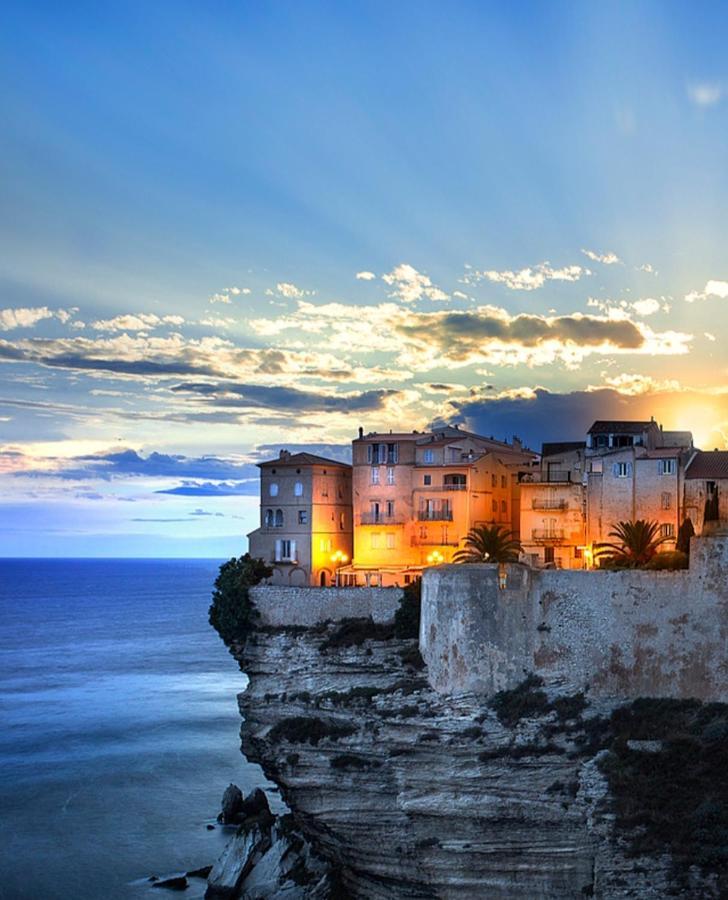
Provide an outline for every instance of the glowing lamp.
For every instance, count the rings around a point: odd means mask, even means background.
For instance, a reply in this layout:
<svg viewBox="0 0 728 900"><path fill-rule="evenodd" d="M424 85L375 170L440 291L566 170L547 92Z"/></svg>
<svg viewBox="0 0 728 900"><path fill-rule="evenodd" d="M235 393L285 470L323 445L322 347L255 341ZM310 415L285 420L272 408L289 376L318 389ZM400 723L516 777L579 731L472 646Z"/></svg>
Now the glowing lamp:
<svg viewBox="0 0 728 900"><path fill-rule="evenodd" d="M427 561L428 565L438 565L444 562L444 556L439 551L435 550L427 556Z"/></svg>

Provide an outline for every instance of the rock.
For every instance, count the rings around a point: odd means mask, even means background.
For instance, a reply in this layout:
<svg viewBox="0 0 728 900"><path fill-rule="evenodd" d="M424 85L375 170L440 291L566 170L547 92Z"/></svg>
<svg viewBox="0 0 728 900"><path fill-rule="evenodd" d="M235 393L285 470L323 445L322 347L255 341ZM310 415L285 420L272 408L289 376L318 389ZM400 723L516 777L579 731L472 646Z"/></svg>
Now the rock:
<svg viewBox="0 0 728 900"><path fill-rule="evenodd" d="M210 831L215 830L215 826L212 824L207 824L206 826L206 830Z"/></svg>
<svg viewBox="0 0 728 900"><path fill-rule="evenodd" d="M255 864L269 848L271 843L269 829L261 828L258 824L248 829L241 826L213 867L208 877L208 885L205 895L206 900L231 900L238 897L240 885Z"/></svg>
<svg viewBox="0 0 728 900"><path fill-rule="evenodd" d="M192 870L188 871L185 873L188 878L196 878L207 879L212 869L212 865L208 865Z"/></svg>
<svg viewBox="0 0 728 900"><path fill-rule="evenodd" d="M218 820L225 824L231 824L235 822L243 804L243 794L237 785L231 783L225 790L223 795L220 814Z"/></svg>
<svg viewBox="0 0 728 900"><path fill-rule="evenodd" d="M256 787L241 803L239 811L245 818L256 816L264 812L270 812L267 797L262 789Z"/></svg>
<svg viewBox="0 0 728 900"><path fill-rule="evenodd" d="M187 878L183 875L179 876L170 876L172 877L157 880L153 883L153 887L158 888L166 888L172 890L186 890L188 886Z"/></svg>

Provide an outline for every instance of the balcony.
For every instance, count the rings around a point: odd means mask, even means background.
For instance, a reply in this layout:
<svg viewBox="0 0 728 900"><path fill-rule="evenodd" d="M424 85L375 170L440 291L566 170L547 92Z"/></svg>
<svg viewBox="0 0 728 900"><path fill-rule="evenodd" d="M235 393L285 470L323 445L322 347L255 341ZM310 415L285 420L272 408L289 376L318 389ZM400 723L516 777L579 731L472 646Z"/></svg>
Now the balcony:
<svg viewBox="0 0 728 900"><path fill-rule="evenodd" d="M521 484L536 483L566 483L581 484L581 478L580 473L569 470L551 470L547 472L537 471L524 473L521 479Z"/></svg>
<svg viewBox="0 0 728 900"><path fill-rule="evenodd" d="M439 540L433 537L431 538L427 538L411 537L411 547L424 546L432 546L436 547L445 546L457 547L459 545L460 541L456 539Z"/></svg>
<svg viewBox="0 0 728 900"><path fill-rule="evenodd" d="M439 509L435 510L431 509L423 509L418 511L418 521L453 521L453 512L449 509Z"/></svg>
<svg viewBox="0 0 728 900"><path fill-rule="evenodd" d="M564 529L532 529L532 540L537 541L551 542L562 541L564 538Z"/></svg>
<svg viewBox="0 0 728 900"><path fill-rule="evenodd" d="M454 491L467 491L468 487L467 484L444 484L435 486L431 485L423 485L415 486L412 490L427 493L431 492Z"/></svg>
<svg viewBox="0 0 728 900"><path fill-rule="evenodd" d="M532 500L532 509L537 510L566 510L570 507L568 501L563 499L552 499L538 498Z"/></svg>
<svg viewBox="0 0 728 900"><path fill-rule="evenodd" d="M370 512L360 513L358 519L360 525L399 525L404 523L404 517L396 515L388 515L382 512L378 513Z"/></svg>

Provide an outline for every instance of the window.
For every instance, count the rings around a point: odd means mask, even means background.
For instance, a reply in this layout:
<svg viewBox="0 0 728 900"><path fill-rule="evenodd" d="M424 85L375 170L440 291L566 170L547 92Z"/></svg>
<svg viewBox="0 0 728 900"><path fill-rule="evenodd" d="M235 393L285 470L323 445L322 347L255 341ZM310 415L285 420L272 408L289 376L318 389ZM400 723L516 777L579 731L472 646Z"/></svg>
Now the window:
<svg viewBox="0 0 728 900"><path fill-rule="evenodd" d="M274 513L272 509L266 509L264 516L264 527L273 527L274 523Z"/></svg>
<svg viewBox="0 0 728 900"><path fill-rule="evenodd" d="M604 448L608 447L608 435L601 434L596 436L595 444L596 448Z"/></svg>
<svg viewBox="0 0 728 900"><path fill-rule="evenodd" d="M386 545L387 549L395 549L395 533L386 533L385 538L386 536Z"/></svg>
<svg viewBox="0 0 728 900"><path fill-rule="evenodd" d="M619 462L615 464L614 473L617 477L624 478L628 477L629 471L629 467L628 463L624 462Z"/></svg>
<svg viewBox="0 0 728 900"><path fill-rule="evenodd" d="M423 454L423 458L425 463L432 463L434 459L434 452L430 449L426 449Z"/></svg>
<svg viewBox="0 0 728 900"><path fill-rule="evenodd" d="M304 525L307 524L308 520L307 514L307 510L298 510L298 524Z"/></svg>
<svg viewBox="0 0 728 900"><path fill-rule="evenodd" d="M404 584L407 585L411 583L411 577L409 574L405 574L404 577Z"/></svg>
<svg viewBox="0 0 728 900"><path fill-rule="evenodd" d="M330 538L321 538L319 544L321 553L331 552L332 548L332 542Z"/></svg>
<svg viewBox="0 0 728 900"><path fill-rule="evenodd" d="M322 484L321 489L321 496L326 498L329 496L328 487L328 481L326 481Z"/></svg>
<svg viewBox="0 0 728 900"><path fill-rule="evenodd" d="M379 476L379 469L374 466L371 470L371 484L379 484L380 481Z"/></svg>
<svg viewBox="0 0 728 900"><path fill-rule="evenodd" d="M280 562L296 562L296 540L280 539L275 542L275 561Z"/></svg>
<svg viewBox="0 0 728 900"><path fill-rule="evenodd" d="M275 511L274 522L274 527L283 527L283 512L280 508Z"/></svg>
<svg viewBox="0 0 728 900"><path fill-rule="evenodd" d="M503 513L507 513L507 509L508 509L506 500L502 500L501 503L501 510Z"/></svg>
<svg viewBox="0 0 728 900"><path fill-rule="evenodd" d="M666 538L673 538L675 533L674 524L672 523L663 523L660 527L660 533L661 537Z"/></svg>
<svg viewBox="0 0 728 900"><path fill-rule="evenodd" d="M424 475L423 478L423 482L424 486L431 486L432 482L432 476L430 475Z"/></svg>
<svg viewBox="0 0 728 900"><path fill-rule="evenodd" d="M584 548L576 546L578 547L574 547L574 558L577 559L582 559L583 557L583 549Z"/></svg>
<svg viewBox="0 0 728 900"><path fill-rule="evenodd" d="M491 479L491 483L493 488L497 487L497 476L494 474L492 474Z"/></svg>
<svg viewBox="0 0 728 900"><path fill-rule="evenodd" d="M380 546L380 539L381 537L380 533L372 532L370 535L370 549L378 549Z"/></svg>
<svg viewBox="0 0 728 900"><path fill-rule="evenodd" d="M392 518L394 515L395 506L394 501L387 501L386 506L386 513L387 517Z"/></svg>
<svg viewBox="0 0 728 900"><path fill-rule="evenodd" d="M661 475L671 475L675 474L675 459L664 459L660 461L660 466L659 470Z"/></svg>
<svg viewBox="0 0 728 900"><path fill-rule="evenodd" d="M493 499L492 502L492 510L495 514L498 510L498 504L497 500Z"/></svg>
<svg viewBox="0 0 728 900"><path fill-rule="evenodd" d="M507 478L504 474L501 477L501 486L504 490L507 486Z"/></svg>
<svg viewBox="0 0 728 900"><path fill-rule="evenodd" d="M387 484L392 486L395 482L395 469L390 466L387 470Z"/></svg>
<svg viewBox="0 0 728 900"><path fill-rule="evenodd" d="M671 493L667 492L663 492L661 496L661 505L662 509L670 509L672 504L671 501Z"/></svg>
<svg viewBox="0 0 728 900"><path fill-rule="evenodd" d="M387 446L387 462L390 464L396 464L398 461L398 445L395 443L388 443Z"/></svg>
<svg viewBox="0 0 728 900"><path fill-rule="evenodd" d="M345 515L342 511L339 515L339 529L344 531L345 527Z"/></svg>
<svg viewBox="0 0 728 900"><path fill-rule="evenodd" d="M298 497L303 496L303 484L300 482L295 482L294 487L294 495Z"/></svg>
<svg viewBox="0 0 728 900"><path fill-rule="evenodd" d="M279 487L276 482L271 482L269 486L269 496L274 497L278 495Z"/></svg>
<svg viewBox="0 0 728 900"><path fill-rule="evenodd" d="M554 547L544 547L544 563L553 565L555 561L555 551Z"/></svg>
<svg viewBox="0 0 728 900"><path fill-rule="evenodd" d="M422 540L426 540L428 535L427 526L420 526L419 533L419 538Z"/></svg>

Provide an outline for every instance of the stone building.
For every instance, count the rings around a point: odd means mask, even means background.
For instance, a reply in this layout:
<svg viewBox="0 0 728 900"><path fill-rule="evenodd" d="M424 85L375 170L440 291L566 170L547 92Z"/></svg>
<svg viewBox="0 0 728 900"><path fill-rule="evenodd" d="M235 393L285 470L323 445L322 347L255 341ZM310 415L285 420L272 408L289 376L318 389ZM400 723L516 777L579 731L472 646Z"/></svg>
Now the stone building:
<svg viewBox="0 0 728 900"><path fill-rule="evenodd" d="M352 444L353 475L354 557L352 565L341 570L340 577L343 583L406 584L419 575L425 566L449 561L471 527L484 524L499 524L511 532L519 527L518 503L520 470L531 468L538 457L515 440L510 444L466 432L455 427L445 427L432 432L380 433L361 434Z"/></svg>
<svg viewBox="0 0 728 900"><path fill-rule="evenodd" d="M278 458L259 464L261 475L260 526L248 535L250 554L263 559L273 566L272 584L326 586L336 581L336 569L352 558L351 465L308 453L290 453L282 449Z"/></svg>
<svg viewBox="0 0 728 900"><path fill-rule="evenodd" d="M684 500L683 504L685 517L691 519L696 533L703 534L706 503L712 503L718 516L717 522L724 526L728 521L728 451L704 451L696 450L686 468L684 483Z"/></svg>

